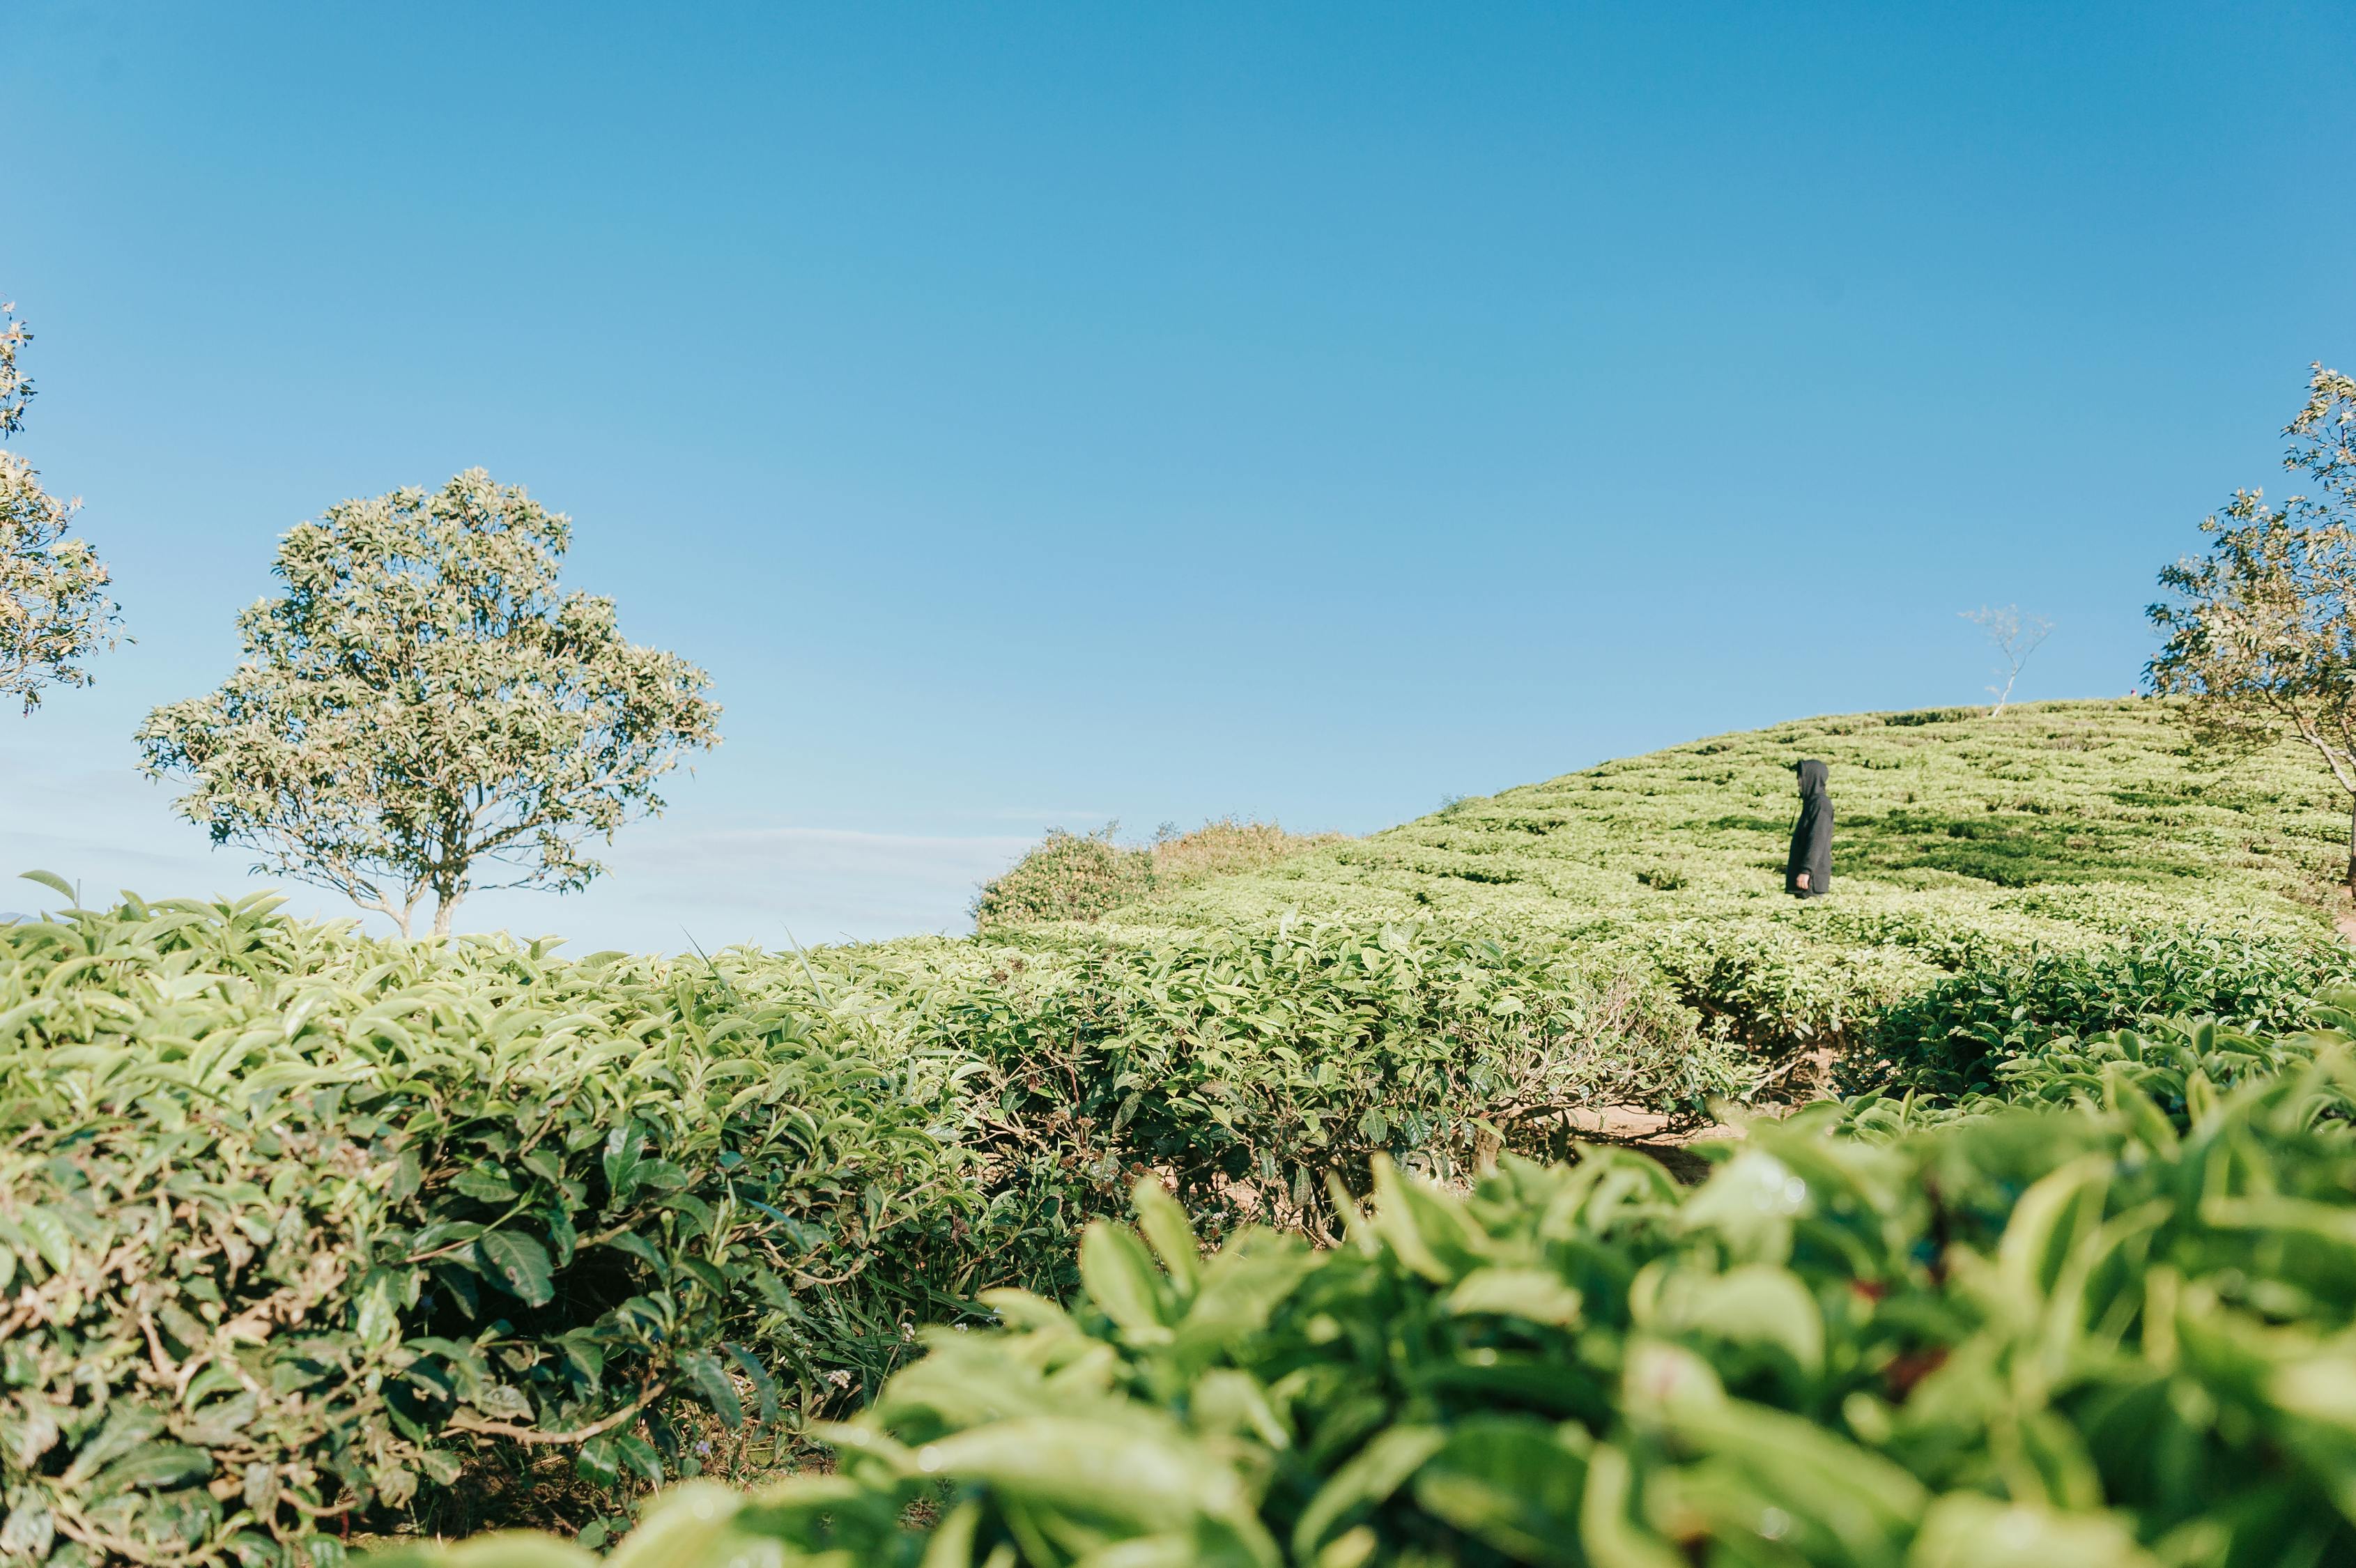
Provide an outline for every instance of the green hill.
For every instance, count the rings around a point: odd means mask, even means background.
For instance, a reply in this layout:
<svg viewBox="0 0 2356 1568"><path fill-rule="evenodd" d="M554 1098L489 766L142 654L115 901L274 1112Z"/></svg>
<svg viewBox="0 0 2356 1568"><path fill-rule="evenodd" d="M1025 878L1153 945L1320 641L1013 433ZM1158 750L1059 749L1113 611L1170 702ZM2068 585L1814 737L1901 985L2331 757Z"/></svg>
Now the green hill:
<svg viewBox="0 0 2356 1568"><path fill-rule="evenodd" d="M1922 893L1968 897L1987 910L2047 908L2034 890L2099 889L2265 908L2312 909L2344 865L2348 821L2331 781L2296 743L2241 762L2193 751L2165 703L2134 700L2023 705L1992 719L1977 709L1823 717L1706 739L1453 804L1408 824L1213 883L1155 911L1183 923L1222 922L1296 908L1349 914L1509 914L1567 929L1590 929L1598 919L1645 923L1669 914L1719 914L1781 896L1784 845L1795 802L1791 764L1810 756L1829 763L1839 812L1838 908L1875 907Z"/></svg>
<svg viewBox="0 0 2356 1568"><path fill-rule="evenodd" d="M503 938L390 942L243 904L135 900L0 927L0 1283L24 1277L0 1430L26 1435L0 1503L36 1555L74 1530L198 1566L317 1558L325 1520L415 1530L549 1517L528 1458L535 1451L595 1492L697 1470L674 1421L814 1423L873 1395L937 1320L977 1325L976 1292L1015 1284L1071 1300L1083 1277L1125 1343L1191 1358L1214 1341L1163 1320L1160 1275L1090 1223L1166 1191L1187 1213L1156 1233L1179 1280L1194 1234L1230 1244L1203 1323L1228 1334L1290 1294L1295 1243L1369 1237L1360 1199L1387 1183L1383 1235L1408 1240L1353 1332L1323 1285L1300 1297L1301 1348L1440 1343L1393 1333L1410 1275L1472 1358L1412 1383L1416 1402L1451 1387L1483 1421L1528 1380L1495 1358L1494 1318L1519 1313L1602 1354L1575 1407L1609 1427L1619 1346L1688 1330L1704 1348L1799 1304L1813 1365L1866 1378L1933 1324L2062 1322L2031 1301L1989 1309L1985 1269L1932 1267L1959 1217L2026 1215L2004 1257L2040 1260L2064 1218L2094 1259L2144 1246L2156 1180L2201 1237L2166 1242L2168 1302L2213 1316L2232 1291L2276 1321L2347 1295L2319 1206L2346 1201L2344 1134L2308 1122L2347 1113L2340 1037L2267 1039L2356 969L2329 919L2342 823L2327 783L2292 749L2224 763L2186 750L2164 705L2133 702L1824 719L1700 742L1476 800L1367 839L1296 847L1240 827L1166 847L1105 918L810 951L567 958ZM1847 1089L1899 1084L1928 1094L1808 1112L1750 1145L1688 1201L1646 1160L1610 1155L1551 1176L1506 1155L1561 1162L1617 1106L1695 1124L1730 1101L1799 1098L1830 1066ZM1794 759L1826 758L1841 817L1834 897L1799 905L1779 890ZM1344 1399L1280 1446L1317 1465L1269 1492L1284 1509L1365 1481L1361 1440L1388 1414ZM1888 1149L1912 1127L1976 1119L1993 1096L2108 1101L1979 1144L1916 1141L1920 1179ZM1246 1423L1197 1433L1222 1454L1307 1396L1281 1380L1247 1406L1226 1371L1191 1407ZM1861 1442L1851 1381L1794 1384L1791 1414L1835 1412ZM1716 1307L1655 1270L1739 1259ZM2279 1099L2217 1108L2217 1086L2280 1069ZM1832 1340L1897 1279L1887 1335ZM2048 1386L1993 1373L1996 1341L1952 1357L2004 1389ZM1886 1262L1825 1241L1852 1221L1891 1246ZM1109 1365L1093 1349L1056 1372L1058 1400ZM1477 1194L1470 1209L1396 1182L1399 1170ZM1592 1206L1593 1241L1569 1245L1564 1193ZM2066 1268L2072 1315L2114 1269ZM2197 1016L2137 1036L2084 1036L2162 1014ZM1794 1252L1794 1185L1824 1207ZM2102 1305L2084 1322L2115 1350L2121 1315ZM1764 1364L1739 1346L1728 1366L1752 1393ZM1756 1294L1773 1258L1813 1272ZM2115 1180L2071 1155L2115 1144ZM1410 1423L1376 1452L1439 1440ZM1970 1391L1924 1408L1996 1411ZM2022 1197L2058 1179L2095 1198ZM1737 1251L1697 1237L1735 1218Z"/></svg>
<svg viewBox="0 0 2356 1568"><path fill-rule="evenodd" d="M1823 1040L1833 1044L1979 965L2113 949L2171 932L2307 949L2330 940L2329 907L2346 863L2347 819L2331 782L2295 742L2242 759L2195 750L2166 703L2130 699L2024 704L1994 718L1975 708L1815 718L1703 740L1451 805L1421 820L1108 911L1099 929L1117 940L1149 943L1175 931L1246 929L1281 919L1440 923L1575 946L1596 957L1656 967L1703 1015L1758 1049ZM1833 897L1801 904L1782 893L1782 865L1795 798L1790 765L1811 755L1829 763L1838 819Z"/></svg>

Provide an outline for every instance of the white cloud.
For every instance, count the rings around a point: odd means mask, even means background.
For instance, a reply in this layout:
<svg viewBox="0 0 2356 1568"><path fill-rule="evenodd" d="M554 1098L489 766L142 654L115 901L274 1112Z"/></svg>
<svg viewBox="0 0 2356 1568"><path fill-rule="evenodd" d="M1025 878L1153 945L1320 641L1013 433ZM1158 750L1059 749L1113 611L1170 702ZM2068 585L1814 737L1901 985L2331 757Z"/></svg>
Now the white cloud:
<svg viewBox="0 0 2356 1568"><path fill-rule="evenodd" d="M740 817L716 823L692 807L648 823L630 823L612 843L591 848L614 872L573 896L487 890L459 906L459 928L563 935L570 953L616 948L680 951L691 942L712 950L738 942L785 947L787 930L806 943L967 929L974 891L1029 849L1048 822L1087 831L1108 812L959 808L920 824L932 832L874 832L858 828L804 828ZM40 908L55 898L16 875L37 866L76 883L91 904L108 900L121 888L146 896L240 896L275 886L296 913L345 918L354 908L330 891L248 874L252 850L209 846L202 830L171 814L175 788L143 779L126 729L62 700L31 720L0 713L0 911ZM390 929L380 914L371 929Z"/></svg>
<svg viewBox="0 0 2356 1568"><path fill-rule="evenodd" d="M782 947L792 937L809 944L968 929L968 911L979 884L1004 869L1035 841L1035 834L917 834L777 825L718 829L660 821L627 826L612 846L597 846L613 873L577 896L494 890L472 897L458 911L462 929L562 934L574 953L606 948L681 950L692 942L709 950L744 941ZM170 815L170 792L125 767L91 767L83 746L13 746L0 755L0 909L26 909L53 898L14 875L37 867L66 876L96 903L126 887L146 896L236 896L275 885L299 914L333 917L352 915L350 905L322 890L248 875L251 853L234 846L212 851L199 830ZM983 820L1037 821L1038 813L979 813Z"/></svg>
<svg viewBox="0 0 2356 1568"><path fill-rule="evenodd" d="M1058 809L1010 808L961 810L948 814L970 820L1023 822L1064 826L1072 831L1086 831L1115 818L1118 813L1101 809Z"/></svg>
<svg viewBox="0 0 2356 1568"><path fill-rule="evenodd" d="M806 943L965 929L977 886L1017 859L1033 841L1028 837L892 834L833 829L776 827L669 833L651 830L616 844L610 857L615 875L578 903L628 903L632 924L652 930L668 920L674 946L681 925L705 948L745 940L777 946L791 934Z"/></svg>

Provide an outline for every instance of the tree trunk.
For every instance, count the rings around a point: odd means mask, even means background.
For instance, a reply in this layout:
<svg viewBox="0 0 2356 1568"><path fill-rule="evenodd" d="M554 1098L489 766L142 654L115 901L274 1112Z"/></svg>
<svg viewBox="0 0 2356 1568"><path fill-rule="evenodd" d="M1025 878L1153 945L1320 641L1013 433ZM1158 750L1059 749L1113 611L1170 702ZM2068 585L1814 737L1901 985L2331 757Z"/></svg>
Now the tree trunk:
<svg viewBox="0 0 2356 1568"><path fill-rule="evenodd" d="M437 897L432 933L439 938L449 935L455 908L459 900L459 895L444 895ZM2351 886L2356 888L2356 826L2351 826Z"/></svg>

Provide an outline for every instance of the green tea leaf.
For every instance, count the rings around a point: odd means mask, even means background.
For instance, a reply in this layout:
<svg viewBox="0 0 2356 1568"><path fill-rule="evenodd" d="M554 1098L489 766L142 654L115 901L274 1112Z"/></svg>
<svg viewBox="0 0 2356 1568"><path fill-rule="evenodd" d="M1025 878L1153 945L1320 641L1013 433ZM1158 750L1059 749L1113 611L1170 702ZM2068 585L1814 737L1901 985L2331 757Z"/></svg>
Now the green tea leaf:
<svg viewBox="0 0 2356 1568"><path fill-rule="evenodd" d="M212 1473L212 1456L204 1449L175 1444L145 1444L133 1449L101 1470L91 1482L93 1489L102 1495L116 1495L134 1488L165 1488L203 1480Z"/></svg>
<svg viewBox="0 0 2356 1568"><path fill-rule="evenodd" d="M1335 1470L1301 1514L1290 1541L1296 1556L1305 1560L1314 1557L1326 1541L1387 1498L1449 1441L1445 1429L1421 1426L1394 1426L1380 1433L1360 1451Z"/></svg>
<svg viewBox="0 0 2356 1568"><path fill-rule="evenodd" d="M537 1240L514 1230L498 1230L486 1232L473 1245L488 1276L507 1292L537 1307L553 1299L552 1271L548 1252Z"/></svg>
<svg viewBox="0 0 2356 1568"><path fill-rule="evenodd" d="M734 1384L715 1356L696 1353L680 1356L677 1364L688 1388L717 1414L724 1426L732 1430L742 1424L744 1414L741 1401Z"/></svg>
<svg viewBox="0 0 2356 1568"><path fill-rule="evenodd" d="M1564 1326L1579 1321L1581 1305L1580 1294L1558 1276L1543 1269L1479 1268L1467 1275L1448 1293L1445 1308L1453 1315L1494 1315L1518 1317L1533 1323Z"/></svg>
<svg viewBox="0 0 2356 1568"><path fill-rule="evenodd" d="M1099 1221L1091 1224L1084 1234L1080 1250L1080 1275L1091 1300L1119 1325L1126 1340L1135 1345L1167 1344L1173 1337L1162 1315L1163 1285L1145 1251L1132 1234Z"/></svg>
<svg viewBox="0 0 2356 1568"><path fill-rule="evenodd" d="M1196 1240L1183 1210L1158 1182L1149 1178L1138 1181L1131 1195L1139 1227L1168 1273L1173 1286L1182 1300L1192 1296L1199 1276L1200 1262Z"/></svg>
<svg viewBox="0 0 2356 1568"><path fill-rule="evenodd" d="M34 870L19 873L20 878L35 882L53 891L70 901L74 900L77 897L72 885L58 875L45 870Z"/></svg>
<svg viewBox="0 0 2356 1568"><path fill-rule="evenodd" d="M61 1219L53 1210L36 1207L16 1216L16 1223L37 1254L54 1273L64 1273L71 1265L74 1249L71 1236Z"/></svg>
<svg viewBox="0 0 2356 1568"><path fill-rule="evenodd" d="M1579 1568L1584 1560L1577 1546L1580 1501L1586 1484L1587 1460L1565 1447L1544 1423L1505 1417L1475 1417L1454 1427L1444 1444L1414 1475L1416 1501L1429 1512L1514 1561Z"/></svg>

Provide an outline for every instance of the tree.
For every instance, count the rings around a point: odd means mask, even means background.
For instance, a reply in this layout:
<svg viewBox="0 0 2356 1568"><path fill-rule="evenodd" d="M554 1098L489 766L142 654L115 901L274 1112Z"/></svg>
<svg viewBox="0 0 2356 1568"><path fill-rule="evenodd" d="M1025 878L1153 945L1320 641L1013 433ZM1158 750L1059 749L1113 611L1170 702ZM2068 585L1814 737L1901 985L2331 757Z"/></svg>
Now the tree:
<svg viewBox="0 0 2356 1568"><path fill-rule="evenodd" d="M2197 739L2227 749L2254 749L2293 734L2314 750L2351 800L2348 886L2356 897L2356 456L2348 441L2356 420L2356 382L2318 364L2312 368L2308 403L2283 433L2293 439L2283 466L2317 482L2318 494L2291 496L2279 508L2267 505L2260 489L2238 490L2231 505L2201 526L2213 539L2206 556L2186 558L2161 572L2159 583L2176 597L2147 611L2165 641L2147 670L2147 683L2158 694L2184 696Z"/></svg>
<svg viewBox="0 0 2356 1568"><path fill-rule="evenodd" d="M1997 649L2000 661L1997 669L2003 684L1985 687L1996 699L1990 716L2000 714L2028 659L2051 634L2052 623L2042 616L2023 617L2017 605L1997 609L1986 607L1972 612L1961 612L1963 618L1979 626Z"/></svg>
<svg viewBox="0 0 2356 1568"><path fill-rule="evenodd" d="M0 697L20 699L26 714L37 707L45 685L87 686L91 677L80 661L97 648L114 646L120 609L106 593L111 574L86 540L70 534L79 500L60 500L44 491L34 466L15 452L0 448ZM33 337L9 304L0 303L0 439L19 432L34 389L18 366L19 351Z"/></svg>
<svg viewBox="0 0 2356 1568"><path fill-rule="evenodd" d="M393 918L405 937L421 901L433 895L434 933L447 933L455 908L470 891L502 886L577 890L606 868L582 854L584 844L664 805L654 784L690 751L717 745L718 707L705 697L709 676L680 657L622 639L612 599L558 589L572 521L474 468L431 494L414 488L337 505L284 536L274 569L284 594L256 602L238 618L244 654L234 674L213 694L155 709L138 733L147 772L194 780L176 809L223 843L258 849L259 869L327 886Z"/></svg>

